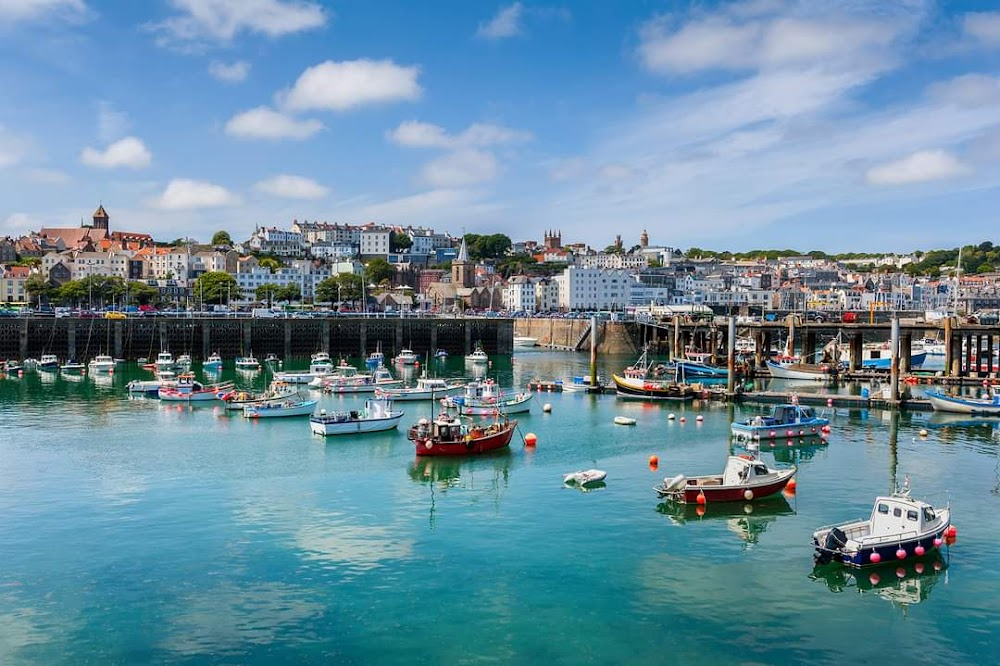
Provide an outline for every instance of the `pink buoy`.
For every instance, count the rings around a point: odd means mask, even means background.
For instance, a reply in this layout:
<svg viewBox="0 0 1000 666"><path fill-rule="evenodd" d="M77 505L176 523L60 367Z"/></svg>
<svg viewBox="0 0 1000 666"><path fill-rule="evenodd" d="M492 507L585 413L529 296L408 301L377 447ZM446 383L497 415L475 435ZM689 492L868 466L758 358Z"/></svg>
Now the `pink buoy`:
<svg viewBox="0 0 1000 666"><path fill-rule="evenodd" d="M787 431L787 436L789 437L793 437L794 435L794 431L790 430Z"/></svg>
<svg viewBox="0 0 1000 666"><path fill-rule="evenodd" d="M833 400L832 398L828 398L827 401L827 405L828 407L832 407L833 405Z"/></svg>
<svg viewBox="0 0 1000 666"><path fill-rule="evenodd" d="M939 547L942 545L943 541L941 538L934 538L933 543L934 547Z"/></svg>
<svg viewBox="0 0 1000 666"><path fill-rule="evenodd" d="M943 565L942 564L940 560L933 563L933 567L935 571L939 571L941 570Z"/></svg>
<svg viewBox="0 0 1000 666"><path fill-rule="evenodd" d="M881 560L881 555L877 552L872 552L869 557L870 562L874 564L878 564Z"/></svg>
<svg viewBox="0 0 1000 666"><path fill-rule="evenodd" d="M907 554L905 550L906 549L900 548L896 551L896 557L900 560L904 559L908 555Z"/></svg>
<svg viewBox="0 0 1000 666"><path fill-rule="evenodd" d="M798 436L803 436L805 434L804 430L800 430L798 434L800 435Z"/></svg>
<svg viewBox="0 0 1000 666"><path fill-rule="evenodd" d="M914 552L917 557L922 556L925 554L925 550L923 546L919 545L915 548Z"/></svg>
<svg viewBox="0 0 1000 666"><path fill-rule="evenodd" d="M770 431L769 435L773 438L776 434L775 431Z"/></svg>

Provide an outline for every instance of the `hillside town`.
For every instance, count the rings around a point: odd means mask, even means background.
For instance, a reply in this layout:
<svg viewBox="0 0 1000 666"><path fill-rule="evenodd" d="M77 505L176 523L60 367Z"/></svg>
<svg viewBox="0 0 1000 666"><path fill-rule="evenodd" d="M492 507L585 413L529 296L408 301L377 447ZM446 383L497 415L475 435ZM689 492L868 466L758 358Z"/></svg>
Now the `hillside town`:
<svg viewBox="0 0 1000 666"><path fill-rule="evenodd" d="M1000 307L1000 273L963 273L958 265L932 278L901 270L918 258L894 254L838 261L809 255L736 260L686 255L678 248L652 243L646 230L632 246L618 236L603 250L578 242L563 242L561 231L545 231L541 240L511 240L505 236L452 235L424 227L294 221L287 227L258 227L243 241L219 231L208 245L187 238L163 243L147 233L113 229L108 212L100 204L89 220L76 227L44 227L17 238L0 238L0 301L5 311L94 311L245 311L259 306L348 311L353 309L384 312L487 313L522 316L603 311L629 313L658 307L760 317L769 312L802 312L817 320L833 320L847 312L904 311L976 313Z"/></svg>

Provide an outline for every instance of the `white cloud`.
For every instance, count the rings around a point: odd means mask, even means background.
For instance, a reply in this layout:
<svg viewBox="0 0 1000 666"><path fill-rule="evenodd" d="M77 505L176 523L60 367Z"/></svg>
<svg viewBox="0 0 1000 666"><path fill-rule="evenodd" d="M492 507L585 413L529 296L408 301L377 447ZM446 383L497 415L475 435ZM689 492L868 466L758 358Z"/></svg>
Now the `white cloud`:
<svg viewBox="0 0 1000 666"><path fill-rule="evenodd" d="M928 87L928 96L936 101L970 107L990 106L1000 104L1000 78L986 75L973 73L960 76L947 81L937 82Z"/></svg>
<svg viewBox="0 0 1000 666"><path fill-rule="evenodd" d="M228 83L238 83L244 81L248 76L251 68L250 64L244 61L238 61L228 64L217 61L213 61L209 66L209 74L216 79Z"/></svg>
<svg viewBox="0 0 1000 666"><path fill-rule="evenodd" d="M204 41L229 41L242 32L262 34L273 38L321 27L326 24L328 17L321 4L304 0L169 0L177 13L161 22L151 24L147 27L159 35L158 43L163 46L186 46Z"/></svg>
<svg viewBox="0 0 1000 666"><path fill-rule="evenodd" d="M71 182L72 178L66 173L60 170L44 168L32 168L27 171L26 175L29 180L38 183L52 185L59 185Z"/></svg>
<svg viewBox="0 0 1000 666"><path fill-rule="evenodd" d="M324 127L320 121L313 119L297 119L269 108L261 106L236 115L228 121L225 127L226 134L243 139L266 139L270 140L287 139L303 140L310 137L321 131Z"/></svg>
<svg viewBox="0 0 1000 666"><path fill-rule="evenodd" d="M0 123L0 169L21 163L28 155L31 151L30 141L23 137L17 136L7 130Z"/></svg>
<svg viewBox="0 0 1000 666"><path fill-rule="evenodd" d="M281 174L257 183L253 186L257 191L277 197L295 199L321 199L330 193L328 188L309 178L293 175Z"/></svg>
<svg viewBox="0 0 1000 666"><path fill-rule="evenodd" d="M240 203L239 198L223 187L212 183L188 179L178 178L170 181L162 194L151 202L152 206L165 210L191 210L195 209L234 206Z"/></svg>
<svg viewBox="0 0 1000 666"><path fill-rule="evenodd" d="M462 187L492 180L496 175L498 169L496 159L490 152L471 149L462 149L431 161L422 168L421 176L424 182L435 188L449 188Z"/></svg>
<svg viewBox="0 0 1000 666"><path fill-rule="evenodd" d="M286 108L293 110L327 110L342 111L369 104L417 100L423 91L417 81L420 69L416 66L401 66L388 59L382 60L359 59L351 61L326 61L304 70L292 88L279 94L278 98Z"/></svg>
<svg viewBox="0 0 1000 666"><path fill-rule="evenodd" d="M382 220L401 223L420 221L424 224L438 225L459 224L466 224L471 220L476 220L483 224L488 224L490 217L499 209L496 205L482 201L478 192L460 189L434 189L416 194L364 205L358 208L344 211L347 216L361 219Z"/></svg>
<svg viewBox="0 0 1000 666"><path fill-rule="evenodd" d="M966 14L963 18L963 27L965 34L987 46L1000 46L1000 12L979 12Z"/></svg>
<svg viewBox="0 0 1000 666"><path fill-rule="evenodd" d="M97 119L98 139L106 144L117 140L128 134L131 127L131 121L127 113L119 110L110 102L101 100L98 104Z"/></svg>
<svg viewBox="0 0 1000 666"><path fill-rule="evenodd" d="M152 155L141 140L133 136L129 136L111 144L103 151L88 147L81 152L80 161L86 165L101 168L116 168L120 167L136 169L147 167L151 163Z"/></svg>
<svg viewBox="0 0 1000 666"><path fill-rule="evenodd" d="M481 23L477 30L477 36L487 39L495 40L515 36L522 33L521 22L525 8L519 1L508 6L500 8L495 16L486 23Z"/></svg>
<svg viewBox="0 0 1000 666"><path fill-rule="evenodd" d="M39 19L38 18L71 20L80 18L86 15L87 7L82 0L0 0L0 23Z"/></svg>
<svg viewBox="0 0 1000 666"><path fill-rule="evenodd" d="M545 165L547 166L550 179L554 181L566 181L578 178L586 173L587 167L587 161L581 157L573 157L554 160Z"/></svg>
<svg viewBox="0 0 1000 666"><path fill-rule="evenodd" d="M904 158L871 168L866 174L868 182L875 185L896 185L922 182L952 178L969 173L970 169L953 156L941 150L922 150L914 153Z"/></svg>
<svg viewBox="0 0 1000 666"><path fill-rule="evenodd" d="M433 124L416 121L405 121L386 134L390 140L402 146L413 147L430 147L454 149L468 147L480 147L527 141L533 137L530 133L497 125L475 123L457 135L450 135L441 127Z"/></svg>
<svg viewBox="0 0 1000 666"><path fill-rule="evenodd" d="M17 235L23 234L32 230L36 230L43 226L42 221L31 215L24 213L11 213L0 225L0 229L4 234Z"/></svg>

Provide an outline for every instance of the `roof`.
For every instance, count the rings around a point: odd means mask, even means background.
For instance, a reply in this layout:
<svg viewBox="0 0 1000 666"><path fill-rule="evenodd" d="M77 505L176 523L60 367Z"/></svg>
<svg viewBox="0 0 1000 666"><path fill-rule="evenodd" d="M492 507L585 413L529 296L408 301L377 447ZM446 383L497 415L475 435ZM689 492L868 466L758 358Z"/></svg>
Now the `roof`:
<svg viewBox="0 0 1000 666"><path fill-rule="evenodd" d="M469 260L466 242L464 235L455 261L468 262Z"/></svg>
<svg viewBox="0 0 1000 666"><path fill-rule="evenodd" d="M92 217L95 218L107 218L109 217L107 213L103 207L103 205L99 205L98 209L94 213Z"/></svg>
<svg viewBox="0 0 1000 666"><path fill-rule="evenodd" d="M66 248L70 249L86 245L88 242L96 244L108 237L108 231L102 228L82 227L74 227L70 228L42 228L39 233L40 236L51 239L61 239L64 243Z"/></svg>

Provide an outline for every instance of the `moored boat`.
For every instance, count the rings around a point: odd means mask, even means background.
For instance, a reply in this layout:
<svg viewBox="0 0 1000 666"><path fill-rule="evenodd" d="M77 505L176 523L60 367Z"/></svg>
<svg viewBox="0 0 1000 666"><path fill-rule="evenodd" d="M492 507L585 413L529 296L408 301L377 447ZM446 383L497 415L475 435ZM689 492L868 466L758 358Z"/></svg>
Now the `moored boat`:
<svg viewBox="0 0 1000 666"><path fill-rule="evenodd" d="M560 382L561 390L565 392L580 392L597 393L602 392L607 385L606 380L602 377L598 376L595 384L592 382L590 376L574 376Z"/></svg>
<svg viewBox="0 0 1000 666"><path fill-rule="evenodd" d="M300 400L290 397L282 399L268 399L257 403L244 406L243 414L245 418L267 418L282 417L309 416L313 414L317 400Z"/></svg>
<svg viewBox="0 0 1000 666"><path fill-rule="evenodd" d="M527 336L513 336L513 348L528 349L536 347L538 344L538 338Z"/></svg>
<svg viewBox="0 0 1000 666"><path fill-rule="evenodd" d="M258 371L261 369L261 365L258 359L252 354L245 356L236 357L235 362L235 367L237 370L250 371Z"/></svg>
<svg viewBox="0 0 1000 666"><path fill-rule="evenodd" d="M728 377L728 369L726 368L711 365L706 362L699 360L679 360L675 362L677 374L683 379L701 379L705 378L714 379L724 379Z"/></svg>
<svg viewBox="0 0 1000 666"><path fill-rule="evenodd" d="M393 410L391 401L383 399L374 399L365 401L365 406L362 410L340 411L329 413L322 411L317 415L313 415L310 419L310 428L313 433L326 436L356 434L385 431L396 428L404 413L400 410Z"/></svg>
<svg viewBox="0 0 1000 666"><path fill-rule="evenodd" d="M644 349L642 353L635 363L624 370L621 376L617 374L611 375L619 397L660 400L669 400L680 401L694 398L694 392L691 386L686 383L660 376L654 371L653 361L649 358L648 349Z"/></svg>
<svg viewBox="0 0 1000 666"><path fill-rule="evenodd" d="M862 567L903 560L928 554L941 546L947 537L953 537L955 533L950 526L950 507L936 508L927 503L911 498L907 479L902 489L889 496L881 496L876 498L869 518L823 527L813 533L813 543L817 564L838 562L850 567Z"/></svg>
<svg viewBox="0 0 1000 666"><path fill-rule="evenodd" d="M567 485L574 486L581 488L586 488L602 484L608 474L604 470L594 469L589 469L568 473L563 476L563 483Z"/></svg>
<svg viewBox="0 0 1000 666"><path fill-rule="evenodd" d="M408 348L403 348L396 356L394 360L396 363L404 365L412 365L416 364L419 358L415 352Z"/></svg>
<svg viewBox="0 0 1000 666"><path fill-rule="evenodd" d="M808 380L829 381L836 378L836 367L828 364L794 363L783 364L767 360L766 365L773 379Z"/></svg>
<svg viewBox="0 0 1000 666"><path fill-rule="evenodd" d="M115 359L109 355L105 355L98 355L89 361L88 368L92 373L109 373L114 371L116 364Z"/></svg>
<svg viewBox="0 0 1000 666"><path fill-rule="evenodd" d="M455 456L480 454L507 447L517 425L517 420L508 420L505 415L498 415L496 421L486 426L463 422L460 417L441 414L433 420L423 419L408 430L407 437L414 442L416 455L421 456Z"/></svg>
<svg viewBox="0 0 1000 666"><path fill-rule="evenodd" d="M74 359L70 359L59 367L62 373L82 374L86 370L86 366L82 363L79 362Z"/></svg>
<svg viewBox="0 0 1000 666"><path fill-rule="evenodd" d="M233 389L233 383L229 382L205 385L194 380L194 374L186 373L178 377L174 385L161 386L158 391L158 397L164 401L195 402L204 402L221 400L223 395Z"/></svg>
<svg viewBox="0 0 1000 666"><path fill-rule="evenodd" d="M450 383L443 379L422 377L418 378L416 387L392 387L378 390L375 392L393 400L404 401L433 400L451 395L461 390L465 386L462 382Z"/></svg>
<svg viewBox="0 0 1000 666"><path fill-rule="evenodd" d="M38 370L42 371L51 372L58 371L59 367L59 362L58 357L52 354L43 354L40 358L36 366Z"/></svg>
<svg viewBox="0 0 1000 666"><path fill-rule="evenodd" d="M470 381L465 387L463 395L446 397L441 400L443 406L456 409L460 415L491 415L498 411L509 414L528 412L531 406L532 394L525 392L510 392L505 396L494 380L488 379L483 381Z"/></svg>
<svg viewBox="0 0 1000 666"><path fill-rule="evenodd" d="M795 474L798 468L776 469L769 468L757 455L743 454L728 457L726 466L722 474L688 477L681 474L671 478L665 478L661 485L654 488L659 497L678 502L704 504L716 502L737 501L741 502L764 498L782 491Z"/></svg>
<svg viewBox="0 0 1000 666"><path fill-rule="evenodd" d="M796 404L784 404L774 406L771 414L767 416L759 415L747 419L743 422L732 422L731 427L732 435L739 439L749 440L778 439L789 437L817 435L822 432L824 427L829 425L829 419L817 416L814 409Z"/></svg>
<svg viewBox="0 0 1000 666"><path fill-rule="evenodd" d="M172 355L169 351L161 351L153 364L153 368L157 374L166 371L173 371L177 368Z"/></svg>
<svg viewBox="0 0 1000 666"><path fill-rule="evenodd" d="M935 411L984 416L1000 416L1000 394L992 389L987 395L981 398L950 395L938 390L930 390L924 391L924 395L930 402Z"/></svg>
<svg viewBox="0 0 1000 666"><path fill-rule="evenodd" d="M259 404L269 400L283 399L296 394L296 388L290 383L274 380L267 390L261 393L233 389L223 394L221 398L225 403L225 410L230 411L237 411L242 412L245 406Z"/></svg>
<svg viewBox="0 0 1000 666"><path fill-rule="evenodd" d="M468 363L484 365L489 363L489 358L486 352L482 349L481 345L477 344L473 352L465 356L465 359Z"/></svg>
<svg viewBox="0 0 1000 666"><path fill-rule="evenodd" d="M213 352L204 363L203 361L202 368L204 372L220 372L224 363L218 352Z"/></svg>

